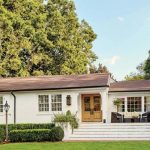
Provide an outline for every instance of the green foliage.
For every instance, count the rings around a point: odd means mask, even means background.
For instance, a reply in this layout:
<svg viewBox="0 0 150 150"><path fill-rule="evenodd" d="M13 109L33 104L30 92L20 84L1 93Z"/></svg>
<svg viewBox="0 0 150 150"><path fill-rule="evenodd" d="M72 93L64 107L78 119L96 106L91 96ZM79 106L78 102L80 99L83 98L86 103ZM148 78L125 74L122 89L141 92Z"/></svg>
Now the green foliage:
<svg viewBox="0 0 150 150"><path fill-rule="evenodd" d="M99 63L98 67L94 66L96 65L91 65L90 68L90 73L109 73L109 71L107 67L106 66Z"/></svg>
<svg viewBox="0 0 150 150"><path fill-rule="evenodd" d="M125 80L129 81L130 80L143 80L144 79L143 75L142 75L138 73L132 73L134 72L130 73L130 74L125 76Z"/></svg>
<svg viewBox="0 0 150 150"><path fill-rule="evenodd" d="M70 111L67 111L66 114L56 114L54 120L55 123L59 123L62 127L64 125L62 124L69 122L69 123L72 128L73 131L74 128L78 128L78 122L75 114L74 116Z"/></svg>
<svg viewBox="0 0 150 150"><path fill-rule="evenodd" d="M137 68L137 73L135 73L133 72L128 75L125 76L125 80L144 80L142 79L149 80L150 78L150 52L149 50L149 55L146 61L145 61L138 66L137 66L136 70Z"/></svg>
<svg viewBox="0 0 150 150"><path fill-rule="evenodd" d="M117 113L119 109L119 105L120 106L122 102L121 99L118 98L114 100L113 103L117 108Z"/></svg>
<svg viewBox="0 0 150 150"><path fill-rule="evenodd" d="M86 73L86 66L96 60L96 56L92 50L92 42L95 40L96 36L92 29L85 20L79 22L75 9L74 2L69 0L49 0L47 5L43 5L43 0L19 0L15 1L9 0L1 0L0 3L0 69L0 76L5 77L10 77L19 76L23 77L28 76L47 75L56 74L81 74Z"/></svg>
<svg viewBox="0 0 150 150"><path fill-rule="evenodd" d="M62 128L60 127L56 127L52 129L51 130L51 141L62 141L62 140L64 136L64 132Z"/></svg>
<svg viewBox="0 0 150 150"><path fill-rule="evenodd" d="M13 130L19 130L34 129L51 129L55 127L55 125L51 123L47 123L45 124L9 124L8 127L9 133ZM5 137L5 125L0 125L0 142L4 141Z"/></svg>
<svg viewBox="0 0 150 150"><path fill-rule="evenodd" d="M25 130L14 130L10 131L9 138L11 142L31 142L35 141L33 142L37 141L35 142L46 141L50 141L51 137L51 130L47 129L27 129Z"/></svg>
<svg viewBox="0 0 150 150"><path fill-rule="evenodd" d="M62 140L64 136L64 130L63 132L62 128L58 127L55 127L50 130L51 129L32 129L18 130L14 130L10 131L9 137L11 142L33 142L50 141L62 141Z"/></svg>
<svg viewBox="0 0 150 150"><path fill-rule="evenodd" d="M137 71L136 73L132 72L128 75L125 76L125 80L129 81L130 80L143 80L144 78L144 74L145 74L144 70L145 62L144 62L140 64L136 67Z"/></svg>
<svg viewBox="0 0 150 150"><path fill-rule="evenodd" d="M147 80L149 80L150 78L150 50L149 52L149 56L145 63L145 67L144 68L145 74L144 78Z"/></svg>
<svg viewBox="0 0 150 150"><path fill-rule="evenodd" d="M46 123L44 124L12 124L8 125L9 130L11 131L12 130L18 130L33 129L51 129L56 126L52 123Z"/></svg>
<svg viewBox="0 0 150 150"><path fill-rule="evenodd" d="M5 130L4 126L0 126L0 143L4 141L5 139Z"/></svg>

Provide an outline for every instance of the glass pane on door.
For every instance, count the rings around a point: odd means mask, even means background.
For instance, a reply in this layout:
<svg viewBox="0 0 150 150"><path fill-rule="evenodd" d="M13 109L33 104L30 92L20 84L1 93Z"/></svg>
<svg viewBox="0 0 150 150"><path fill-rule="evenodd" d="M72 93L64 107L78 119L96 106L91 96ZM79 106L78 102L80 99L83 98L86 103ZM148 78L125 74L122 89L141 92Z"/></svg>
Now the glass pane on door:
<svg viewBox="0 0 150 150"><path fill-rule="evenodd" d="M84 111L90 111L90 97L85 97L84 100Z"/></svg>
<svg viewBox="0 0 150 150"><path fill-rule="evenodd" d="M100 96L94 96L94 111L100 111Z"/></svg>

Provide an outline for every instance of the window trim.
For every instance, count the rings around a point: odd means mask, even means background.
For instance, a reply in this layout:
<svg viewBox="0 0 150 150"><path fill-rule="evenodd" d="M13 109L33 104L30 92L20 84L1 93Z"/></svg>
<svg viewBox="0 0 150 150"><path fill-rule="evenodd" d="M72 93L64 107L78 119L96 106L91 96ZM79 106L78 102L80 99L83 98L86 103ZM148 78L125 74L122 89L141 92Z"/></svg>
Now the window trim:
<svg viewBox="0 0 150 150"><path fill-rule="evenodd" d="M4 102L4 98L5 97L1 96L0 97L2 97L2 104L0 104L2 107L2 111L0 111L0 114L3 114L4 112L3 108Z"/></svg>
<svg viewBox="0 0 150 150"><path fill-rule="evenodd" d="M49 113L50 111L50 98L49 94L39 94L37 95L38 103L38 113L42 114L43 113ZM48 102L49 108L48 106L48 111L43 110L45 111L40 111L39 102L39 96L48 96Z"/></svg>
<svg viewBox="0 0 150 150"><path fill-rule="evenodd" d="M50 95L50 104L52 114L54 112L62 112L63 110L63 95L58 93L54 93ZM57 96L55 95L60 95L61 97L61 102L55 102L56 103L58 104L59 103L61 104L61 110L52 110L52 105L54 102L52 102L52 96Z"/></svg>
<svg viewBox="0 0 150 150"><path fill-rule="evenodd" d="M123 97L117 97L117 99L123 99L124 103L125 104L121 104L119 107L119 112L120 113L125 113L126 109L125 110L126 106L125 99L127 98ZM124 105L124 110L125 111L120 111L120 109L122 110L122 108L120 108L121 106L122 106Z"/></svg>
<svg viewBox="0 0 150 150"><path fill-rule="evenodd" d="M150 99L150 96L144 96L144 112L147 112L146 107L147 109L146 103L147 105L146 98L149 97ZM150 105L150 102L147 104ZM148 111L150 111L149 109Z"/></svg>
<svg viewBox="0 0 150 150"><path fill-rule="evenodd" d="M136 112L141 113L142 111L142 104L143 106L142 101L142 96L128 96L127 99L127 112ZM135 108L135 98L140 98L141 104L140 111L134 111L136 110L132 111L128 111L128 107L129 103L128 102L128 98L134 98L134 110ZM130 104L130 110L131 108L131 102Z"/></svg>

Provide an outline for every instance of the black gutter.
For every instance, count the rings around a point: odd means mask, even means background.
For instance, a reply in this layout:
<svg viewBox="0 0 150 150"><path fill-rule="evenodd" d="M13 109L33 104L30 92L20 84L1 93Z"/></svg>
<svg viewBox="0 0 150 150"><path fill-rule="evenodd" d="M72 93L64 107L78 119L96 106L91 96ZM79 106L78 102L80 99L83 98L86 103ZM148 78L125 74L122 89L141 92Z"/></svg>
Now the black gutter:
<svg viewBox="0 0 150 150"><path fill-rule="evenodd" d="M12 90L11 93L11 94L14 98L14 124L16 124L16 96L13 92Z"/></svg>

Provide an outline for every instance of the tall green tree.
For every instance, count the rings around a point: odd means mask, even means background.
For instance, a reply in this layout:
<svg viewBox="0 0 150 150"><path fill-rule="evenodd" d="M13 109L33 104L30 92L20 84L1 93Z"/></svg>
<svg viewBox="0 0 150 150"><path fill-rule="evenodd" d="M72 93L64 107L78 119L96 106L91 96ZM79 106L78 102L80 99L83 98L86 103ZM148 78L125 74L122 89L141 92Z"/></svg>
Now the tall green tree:
<svg viewBox="0 0 150 150"><path fill-rule="evenodd" d="M87 69L86 67L89 63L90 66L96 59L96 55L92 52L92 42L96 39L96 35L92 29L89 25L85 20L79 22L77 15L75 12L75 6L73 1L67 0L49 0L48 4L44 5L42 0L0 0L0 76L4 77L44 75L55 74L81 74L86 73Z"/></svg>
<svg viewBox="0 0 150 150"><path fill-rule="evenodd" d="M150 78L150 49L149 51L149 56L145 63L144 70L145 74L144 78L147 80L149 80Z"/></svg>
<svg viewBox="0 0 150 150"><path fill-rule="evenodd" d="M144 78L144 73L145 75L144 71L144 67L145 63L146 62L142 63L136 67L137 71L138 72L132 72L128 75L125 76L125 80L143 80Z"/></svg>
<svg viewBox="0 0 150 150"><path fill-rule="evenodd" d="M110 73L107 67L104 65L100 63L99 64L97 68L95 65L90 66L90 73Z"/></svg>
<svg viewBox="0 0 150 150"><path fill-rule="evenodd" d="M149 55L147 59L148 60L146 60L138 66L137 66L136 70L137 68L137 72L135 73L133 72L128 75L125 76L125 80L144 80L142 79L149 80L150 78L150 52L149 50Z"/></svg>

